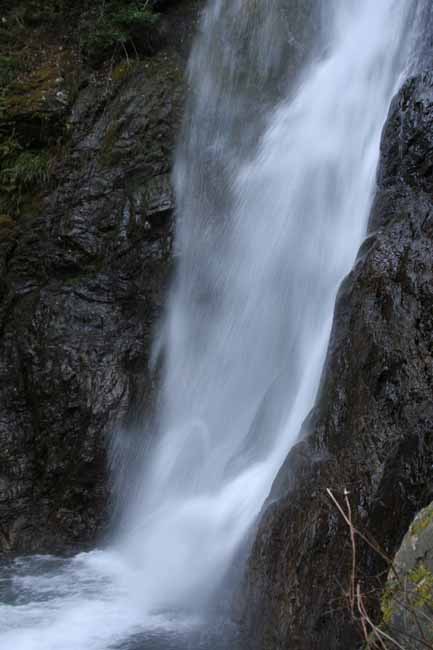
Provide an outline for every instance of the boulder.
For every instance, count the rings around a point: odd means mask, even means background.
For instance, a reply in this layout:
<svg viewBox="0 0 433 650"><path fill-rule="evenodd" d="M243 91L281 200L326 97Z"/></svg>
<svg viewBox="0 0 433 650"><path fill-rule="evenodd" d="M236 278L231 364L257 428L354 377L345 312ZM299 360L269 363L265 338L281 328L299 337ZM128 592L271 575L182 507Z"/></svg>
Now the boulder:
<svg viewBox="0 0 433 650"><path fill-rule="evenodd" d="M381 630L407 650L421 650L433 644L433 503L416 515L395 557L382 598L382 607L383 619ZM389 641L387 647L396 647L394 641Z"/></svg>

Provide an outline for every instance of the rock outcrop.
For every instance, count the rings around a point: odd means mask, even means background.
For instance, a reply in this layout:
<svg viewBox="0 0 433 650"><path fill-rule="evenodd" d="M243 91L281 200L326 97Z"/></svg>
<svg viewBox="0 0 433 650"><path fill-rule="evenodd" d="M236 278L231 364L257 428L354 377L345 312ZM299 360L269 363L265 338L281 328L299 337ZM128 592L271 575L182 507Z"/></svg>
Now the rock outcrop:
<svg viewBox="0 0 433 650"><path fill-rule="evenodd" d="M433 504L430 505L418 513L405 536L402 544L394 558L382 599L382 609L383 619L380 629L393 640L383 639L389 648L396 647L395 641L403 648L409 650L421 650L433 644Z"/></svg>
<svg viewBox="0 0 433 650"><path fill-rule="evenodd" d="M416 512L432 500L433 433L433 318L433 192L432 169L433 139L433 73L425 73L409 79L393 102L383 135L377 193L371 218L370 233L362 247L355 266L339 291L331 340L317 405L305 423L303 434L279 473L262 517L250 557L243 597L243 621L250 650L345 650L358 647L362 637L359 623L352 617L348 600L352 571L352 549L348 527L326 492L329 487L344 506L344 493L348 490L355 526L375 540L389 558L394 555ZM381 556L358 537L356 580L361 581L364 593L377 595L367 602L371 616L379 618L379 597L388 569Z"/></svg>
<svg viewBox="0 0 433 650"><path fill-rule="evenodd" d="M28 187L16 215L0 215L0 551L25 552L61 550L93 543L105 525L108 488L106 460L107 434L119 426L126 426L136 405L148 402L152 384L148 363L151 337L162 308L169 270L172 229L172 203L170 176L173 150L182 116L185 56L202 2L169 3L164 18L164 46L151 57L111 64L100 71L81 73L73 96L66 91L66 75L56 62L54 73L36 68L29 76L14 83L24 91L2 101L1 126L12 125L25 142L15 146L40 146L41 137L58 149L50 162L49 180L39 174L42 187L34 197ZM32 78L36 81L34 103L28 88ZM41 155L38 150L33 157L41 170ZM40 131L48 125L48 134Z"/></svg>

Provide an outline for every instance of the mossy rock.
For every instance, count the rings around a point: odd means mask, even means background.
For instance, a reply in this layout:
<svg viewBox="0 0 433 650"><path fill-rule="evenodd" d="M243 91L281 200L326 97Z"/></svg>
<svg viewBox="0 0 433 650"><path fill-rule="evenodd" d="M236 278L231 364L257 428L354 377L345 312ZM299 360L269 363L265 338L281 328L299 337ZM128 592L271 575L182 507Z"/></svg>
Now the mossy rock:
<svg viewBox="0 0 433 650"><path fill-rule="evenodd" d="M410 532L412 538L417 537L421 535L429 528L433 526L433 503L429 506L419 513L411 527Z"/></svg>
<svg viewBox="0 0 433 650"><path fill-rule="evenodd" d="M116 65L111 75L113 82L119 82L124 81L129 76L136 66L135 62L123 61Z"/></svg>
<svg viewBox="0 0 433 650"><path fill-rule="evenodd" d="M62 134L65 123L65 115L70 105L70 91L66 88L58 60L37 69L26 76L21 77L10 83L1 96L0 107L0 129L4 132L15 132L17 136L25 146L37 143L48 143L56 140Z"/></svg>
<svg viewBox="0 0 433 650"><path fill-rule="evenodd" d="M12 120L22 116L35 115L39 115L46 118L47 115L64 111L64 100L61 99L59 87L59 68L55 65L47 65L33 72L25 79L16 81L11 88L4 102L4 108L7 118Z"/></svg>
<svg viewBox="0 0 433 650"><path fill-rule="evenodd" d="M420 650L428 644L433 644L433 503L418 514L405 537L397 554L382 597L383 629L404 648L408 650Z"/></svg>

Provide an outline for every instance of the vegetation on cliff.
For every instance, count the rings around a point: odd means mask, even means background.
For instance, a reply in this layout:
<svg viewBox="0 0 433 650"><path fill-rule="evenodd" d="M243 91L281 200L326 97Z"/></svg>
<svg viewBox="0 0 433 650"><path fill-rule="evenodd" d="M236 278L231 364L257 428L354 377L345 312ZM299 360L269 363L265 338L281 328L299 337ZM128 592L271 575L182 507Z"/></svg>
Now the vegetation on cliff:
<svg viewBox="0 0 433 650"><path fill-rule="evenodd" d="M72 3L62 0L19 0L4 3L0 17L0 225L9 224L25 213L35 214L41 206L41 198L50 188L55 178L55 171L66 155L69 136L68 122L69 110L80 88L103 78L108 85L126 77L136 59L154 54L162 41L162 32L155 2L131 0L116 0L93 2L82 0Z"/></svg>

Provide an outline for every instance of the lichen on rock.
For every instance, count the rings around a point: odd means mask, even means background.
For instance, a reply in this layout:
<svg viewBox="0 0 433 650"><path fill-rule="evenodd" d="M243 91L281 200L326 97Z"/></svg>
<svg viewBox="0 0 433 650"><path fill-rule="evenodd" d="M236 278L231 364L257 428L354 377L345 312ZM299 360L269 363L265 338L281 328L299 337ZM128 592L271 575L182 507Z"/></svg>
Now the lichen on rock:
<svg viewBox="0 0 433 650"><path fill-rule="evenodd" d="M382 597L383 628L386 633L407 650L422 650L427 644L433 645L433 503L416 515L395 557Z"/></svg>

